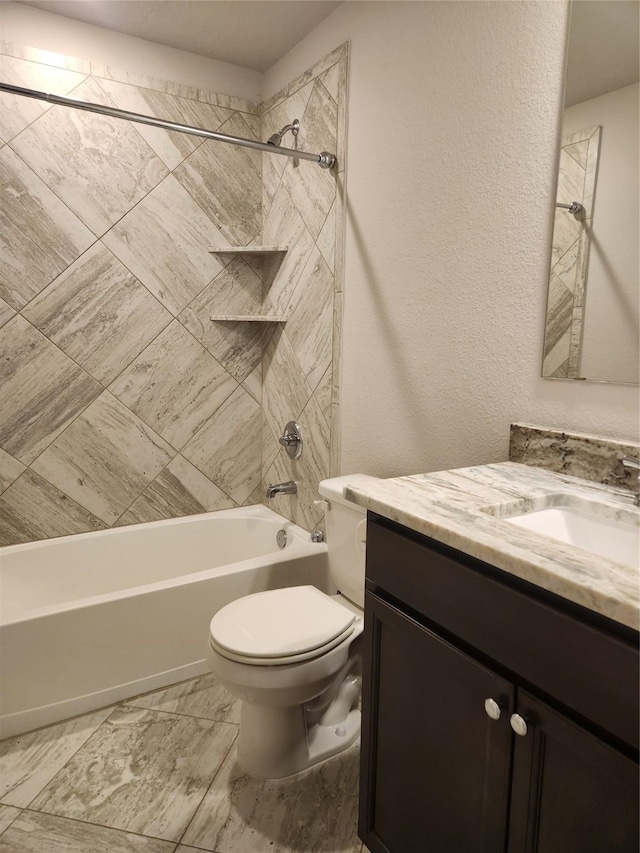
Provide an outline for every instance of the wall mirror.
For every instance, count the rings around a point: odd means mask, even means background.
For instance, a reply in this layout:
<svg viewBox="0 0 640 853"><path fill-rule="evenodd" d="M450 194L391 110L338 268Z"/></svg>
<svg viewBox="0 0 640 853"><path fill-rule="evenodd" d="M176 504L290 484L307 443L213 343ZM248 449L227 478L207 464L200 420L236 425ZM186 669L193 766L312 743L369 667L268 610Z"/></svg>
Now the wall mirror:
<svg viewBox="0 0 640 853"><path fill-rule="evenodd" d="M571 7L563 120L545 328L542 377L638 384L640 376L639 249L639 127L640 3L636 0L574 0Z"/></svg>

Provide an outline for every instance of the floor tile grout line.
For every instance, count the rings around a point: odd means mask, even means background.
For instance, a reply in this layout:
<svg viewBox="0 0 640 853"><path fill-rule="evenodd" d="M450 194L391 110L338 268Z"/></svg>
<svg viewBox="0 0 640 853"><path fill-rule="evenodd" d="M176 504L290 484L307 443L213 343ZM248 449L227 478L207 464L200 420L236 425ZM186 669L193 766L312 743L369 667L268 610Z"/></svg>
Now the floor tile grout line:
<svg viewBox="0 0 640 853"><path fill-rule="evenodd" d="M184 712L172 711L168 711L162 708L152 708L142 705L136 705L134 700L123 700L121 704L117 707L126 707L131 709L165 713L168 714L179 717L185 717L189 719L197 719L218 724L222 724L234 726L238 728L240 723L235 723L229 720L220 720L193 714L189 714Z"/></svg>
<svg viewBox="0 0 640 853"><path fill-rule="evenodd" d="M48 782L46 782L33 798L29 802L24 808L35 811L39 811L36 809L32 809L31 807L33 803L42 793L58 776L75 757L77 754L107 721L111 715L110 712L105 719L95 727L75 750L69 756L63 765L55 773ZM43 727L44 730L49 727Z"/></svg>
<svg viewBox="0 0 640 853"><path fill-rule="evenodd" d="M220 773L227 759L236 745L239 735L239 731L238 731L229 748L225 753L225 754L197 806L193 812L182 834L178 843L181 844L183 839L187 833L197 813L198 812Z"/></svg>
<svg viewBox="0 0 640 853"><path fill-rule="evenodd" d="M32 807L35 801L49 785L53 784L57 778L79 752L99 730L103 725L107 724L113 713L120 706L113 706L109 715L95 728L51 778L32 799L26 807L12 806L16 808L21 808L35 813L49 815L63 819L74 820L79 823L95 826L99 826L119 832L127 832L147 838L152 838L180 846L182 835L179 840L162 838L158 836L148 836L141 833L77 818ZM233 726L236 730L230 747L226 752L216 771L194 811L184 831L186 830L209 790L235 743L238 736L238 724L226 723L226 725ZM186 717L192 719L205 719L203 718L196 718L164 711L159 711L160 714L165 714L169 716ZM134 710L144 710L156 713L159 709L143 709L137 708ZM2 805L12 805L7 803L0 803ZM210 722L216 722L217 721L206 720Z"/></svg>
<svg viewBox="0 0 640 853"><path fill-rule="evenodd" d="M18 810L18 814L17 814L11 819L9 823L0 834L0 841L4 834L13 824L21 815L24 810L24 807L14 806L0 802L0 807L3 806L9 808L14 808Z"/></svg>
<svg viewBox="0 0 640 853"><path fill-rule="evenodd" d="M28 811L39 815L43 815L63 820L67 820L87 826L92 827L97 827L117 833L128 834L147 839L163 842L167 844L175 844L179 846L180 842L158 836L147 835L133 830L123 829L106 824L94 822L76 817L72 817L54 812L50 812L30 807L23 807L23 811Z"/></svg>

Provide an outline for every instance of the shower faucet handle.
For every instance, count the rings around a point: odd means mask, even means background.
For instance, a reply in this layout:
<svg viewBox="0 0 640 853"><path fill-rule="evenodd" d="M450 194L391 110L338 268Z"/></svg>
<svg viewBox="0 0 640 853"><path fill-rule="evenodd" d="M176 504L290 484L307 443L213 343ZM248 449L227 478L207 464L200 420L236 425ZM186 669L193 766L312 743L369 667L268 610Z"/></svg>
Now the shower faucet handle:
<svg viewBox="0 0 640 853"><path fill-rule="evenodd" d="M283 435L278 438L279 442L286 450L289 456L293 459L297 459L301 456L303 448L303 440L301 428L295 421L289 421L286 425L284 429Z"/></svg>
<svg viewBox="0 0 640 853"><path fill-rule="evenodd" d="M298 443L299 439L295 435L291 434L283 434L279 439L279 443L284 446L295 445Z"/></svg>

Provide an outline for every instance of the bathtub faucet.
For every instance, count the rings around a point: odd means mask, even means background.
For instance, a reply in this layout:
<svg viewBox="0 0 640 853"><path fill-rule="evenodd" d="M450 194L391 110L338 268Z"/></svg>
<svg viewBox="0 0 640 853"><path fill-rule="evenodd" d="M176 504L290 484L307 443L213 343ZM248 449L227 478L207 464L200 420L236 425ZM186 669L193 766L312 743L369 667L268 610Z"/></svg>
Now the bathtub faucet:
<svg viewBox="0 0 640 853"><path fill-rule="evenodd" d="M267 498L273 498L281 494L291 495L297 493L297 483L292 480L279 484L269 484L267 490Z"/></svg>

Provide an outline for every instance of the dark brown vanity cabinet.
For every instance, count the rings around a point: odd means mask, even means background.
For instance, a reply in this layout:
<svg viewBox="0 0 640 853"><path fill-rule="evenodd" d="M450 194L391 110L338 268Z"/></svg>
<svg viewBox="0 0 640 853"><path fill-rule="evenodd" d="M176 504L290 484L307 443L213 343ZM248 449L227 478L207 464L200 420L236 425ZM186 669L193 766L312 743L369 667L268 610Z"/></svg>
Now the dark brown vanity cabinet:
<svg viewBox="0 0 640 853"><path fill-rule="evenodd" d="M370 513L368 534L360 817L360 835L371 853L638 853L638 657L637 634L517 580L496 569Z"/></svg>

